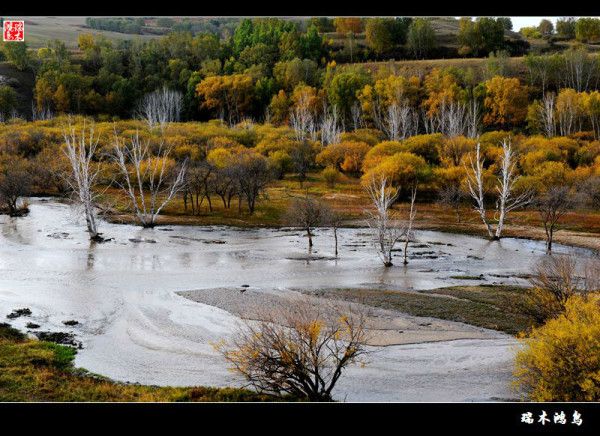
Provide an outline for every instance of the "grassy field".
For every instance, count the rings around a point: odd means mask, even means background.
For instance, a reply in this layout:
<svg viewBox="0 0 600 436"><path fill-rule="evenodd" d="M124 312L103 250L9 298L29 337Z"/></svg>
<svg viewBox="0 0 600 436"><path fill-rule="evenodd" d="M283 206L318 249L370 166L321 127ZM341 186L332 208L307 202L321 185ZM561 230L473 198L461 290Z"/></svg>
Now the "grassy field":
<svg viewBox="0 0 600 436"><path fill-rule="evenodd" d="M481 286L458 286L427 291L413 292L385 290L355 289L336 289L324 291L306 291L321 297L344 300L407 313L411 315L431 317L447 320L461 322L477 326L500 331L515 335L535 325L533 318L520 312L516 307L519 301L523 299L524 288L509 286L483 285Z"/></svg>
<svg viewBox="0 0 600 436"><path fill-rule="evenodd" d="M68 49L77 49L78 36L83 33L91 34L95 36L102 36L113 41L125 40L137 38L145 40L158 37L155 35L134 35L108 31L92 29L86 26L85 22L86 16L36 17L19 17L25 20L25 39L29 47L34 49L46 46L47 42L56 39L64 42Z"/></svg>
<svg viewBox="0 0 600 436"><path fill-rule="evenodd" d="M129 401L134 402L161 401L269 401L273 398L242 389L232 388L189 387L160 387L118 383L73 367L73 361L75 352L73 348L42 341L28 339L21 333L6 324L0 324L0 401Z"/></svg>

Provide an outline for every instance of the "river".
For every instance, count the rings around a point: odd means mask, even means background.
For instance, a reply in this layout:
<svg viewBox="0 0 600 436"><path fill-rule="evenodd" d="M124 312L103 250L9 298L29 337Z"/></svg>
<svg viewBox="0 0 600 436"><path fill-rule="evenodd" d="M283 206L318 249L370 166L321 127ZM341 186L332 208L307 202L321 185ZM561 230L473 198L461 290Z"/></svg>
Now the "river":
<svg viewBox="0 0 600 436"><path fill-rule="evenodd" d="M384 268L369 242L366 229L339 229L340 258L332 259L333 241L330 229L317 229L313 254L324 259L307 262L304 258L307 243L303 233L292 229L241 229L229 227L164 226L151 229L101 222L101 232L112 241L100 244L89 242L82 219L68 203L52 199L31 198L29 216L16 218L0 215L0 317L20 307L30 307L33 315L9 321L16 327L25 329L26 322L41 324L42 330L73 331L83 343L75 364L118 380L159 385L240 385L241 380L231 372L211 344L227 336L236 326L239 318L224 310L184 298L177 291L239 287L282 293L294 288L377 287L414 291L474 282L456 277L482 275L478 283L524 284L519 275L527 274L533 262L544 255L544 242L509 238L494 242L477 237L418 230L409 265ZM341 380L333 395L346 401L475 401L514 397L508 388L515 342L509 335L491 332L487 339L470 339L378 347L367 366L351 368ZM588 250L555 245L556 253L571 252L580 257L591 256ZM79 325L67 328L62 321L76 319Z"/></svg>

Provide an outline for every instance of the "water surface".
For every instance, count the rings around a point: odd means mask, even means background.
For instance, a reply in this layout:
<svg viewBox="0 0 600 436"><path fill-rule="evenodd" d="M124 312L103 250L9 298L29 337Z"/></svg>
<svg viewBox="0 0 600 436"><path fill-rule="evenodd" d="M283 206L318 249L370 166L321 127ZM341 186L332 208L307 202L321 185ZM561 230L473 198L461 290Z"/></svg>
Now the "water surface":
<svg viewBox="0 0 600 436"><path fill-rule="evenodd" d="M0 318L17 308L29 307L34 315L10 321L21 329L30 321L41 324L43 330L74 331L85 347L77 355L76 364L118 380L163 385L239 385L240 380L228 370L212 344L228 335L237 324L237 318L224 310L190 301L175 293L182 290L248 286L283 293L292 288L375 287L411 290L420 290L460 284L487 283L524 284L525 280L514 277L528 273L533 262L544 255L544 242L508 238L494 243L477 237L419 230L408 266L383 267L368 239L367 229L339 229L340 256L338 260L299 261L306 252L306 239L301 232L290 229L241 229L226 227L168 226L151 229L101 222L101 232L114 240L102 244L90 243L82 220L70 205L52 199L31 199L30 215L18 219L0 215ZM437 400L482 400L509 396L506 381L509 377L514 339L502 335L496 339L455 341L388 347L379 350L371 364L364 368L352 368L340 383L337 396L349 400L404 401ZM328 229L316 230L314 255L330 258L333 249L333 237ZM572 252L580 257L591 256L591 251L555 245L556 253ZM62 322L71 318L81 322L77 327L65 327ZM482 281L464 280L452 277L481 275Z"/></svg>

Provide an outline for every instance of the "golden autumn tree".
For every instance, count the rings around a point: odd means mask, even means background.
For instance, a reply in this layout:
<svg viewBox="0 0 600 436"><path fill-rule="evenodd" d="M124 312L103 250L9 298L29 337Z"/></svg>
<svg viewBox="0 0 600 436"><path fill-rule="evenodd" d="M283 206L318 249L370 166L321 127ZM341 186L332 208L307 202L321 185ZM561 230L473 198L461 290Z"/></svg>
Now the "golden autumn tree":
<svg viewBox="0 0 600 436"><path fill-rule="evenodd" d="M369 145L363 142L350 141L346 141L338 144L332 144L328 146L316 156L316 163L325 166L332 166L345 172L350 173L359 173L361 169L364 157L370 149Z"/></svg>
<svg viewBox="0 0 600 436"><path fill-rule="evenodd" d="M68 112L70 108L70 99L69 94L67 90L63 84L60 84L56 90L53 98L55 107L58 112Z"/></svg>
<svg viewBox="0 0 600 436"><path fill-rule="evenodd" d="M287 124L289 120L290 100L285 91L282 88L278 93L273 96L269 105L269 109L270 119L271 123L278 125Z"/></svg>
<svg viewBox="0 0 600 436"><path fill-rule="evenodd" d="M292 106L297 109L302 108L314 114L321 109L323 102L323 92L314 87L301 83L296 86L293 91L291 97Z"/></svg>
<svg viewBox="0 0 600 436"><path fill-rule="evenodd" d="M403 143L398 141L384 141L377 144L368 151L363 160L363 166L362 170L365 172L376 166L385 158L393 155L400 152L407 151Z"/></svg>
<svg viewBox="0 0 600 436"><path fill-rule="evenodd" d="M406 187L413 187L427 178L431 172L430 168L426 161L421 157L409 152L400 152L382 159L377 165L365 172L361 179L363 184L367 184L375 177L384 177L391 184L395 186Z"/></svg>
<svg viewBox="0 0 600 436"><path fill-rule="evenodd" d="M374 110L373 105L379 104L385 107L394 104L400 104L405 101L412 105L416 104L420 96L421 90L421 85L420 80L417 76L406 77L392 74L384 78L376 80L374 85L367 84L363 89L358 92L357 96L364 112L370 114Z"/></svg>
<svg viewBox="0 0 600 436"><path fill-rule="evenodd" d="M54 90L52 84L46 77L41 77L36 80L35 87L35 95L36 105L38 110L42 110L49 107L53 103L54 97Z"/></svg>
<svg viewBox="0 0 600 436"><path fill-rule="evenodd" d="M254 87L253 80L251 76L247 74L232 74L234 75L216 76L210 76L201 81L196 87L196 94L200 99L200 107L211 111L229 122L229 124L234 124L242 119L243 114L249 109L252 103Z"/></svg>
<svg viewBox="0 0 600 436"><path fill-rule="evenodd" d="M484 124L491 126L495 126L506 127L510 125L517 125L523 122L527 116L528 100L528 90L526 86L521 85L519 78L512 78L496 76L484 83L486 94L484 101L484 106L486 110L483 120Z"/></svg>
<svg viewBox="0 0 600 436"><path fill-rule="evenodd" d="M356 34L361 33L364 29L365 24L363 19L359 17L336 17L334 20L334 24L337 33L345 34L350 33Z"/></svg>
<svg viewBox="0 0 600 436"><path fill-rule="evenodd" d="M581 130L584 112L584 102L583 93L580 93L570 87L561 89L556 98L556 117L558 120L558 130L561 136L568 136Z"/></svg>
<svg viewBox="0 0 600 436"><path fill-rule="evenodd" d="M434 68L430 73L426 75L423 84L427 97L422 104L429 116L433 116L437 114L438 110L441 105L459 101L463 98L464 91L455 75L448 69Z"/></svg>
<svg viewBox="0 0 600 436"><path fill-rule="evenodd" d="M515 375L517 379L516 384L522 394L532 401L600 401L600 296L596 293L587 296L573 295L566 301L564 313L549 321L541 327L534 329L530 335L522 340L525 347L517 353Z"/></svg>

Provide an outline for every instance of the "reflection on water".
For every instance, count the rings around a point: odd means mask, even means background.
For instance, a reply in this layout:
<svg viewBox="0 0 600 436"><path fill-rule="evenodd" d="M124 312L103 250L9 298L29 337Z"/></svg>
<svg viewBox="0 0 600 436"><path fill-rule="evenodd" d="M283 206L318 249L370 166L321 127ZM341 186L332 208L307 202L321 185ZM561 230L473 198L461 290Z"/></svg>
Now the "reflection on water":
<svg viewBox="0 0 600 436"><path fill-rule="evenodd" d="M319 288L364 286L416 290L474 282L450 278L454 276L482 276L480 283L525 283L515 276L528 273L532 263L544 254L544 242L513 239L491 242L481 238L427 231L416 232L416 240L409 252L409 266L402 266L401 252L397 252L397 266L385 269L365 236L366 229L338 229L340 258L333 258L333 237L328 229L315 231L312 260L307 260L307 242L304 233L288 229L241 229L222 227L194 227L170 226L151 229L102 223L101 232L112 241L100 244L89 243L83 221L75 216L71 207L64 203L31 199L30 215L18 219L0 216L0 317L18 307L31 307L35 320L45 328L58 330L65 329L62 321L73 318L81 322L76 331L83 341L85 349L78 354L77 363L91 370L124 380L161 384L203 384L226 385L236 381L209 344L225 336L236 324L236 318L217 308L194 303L176 295L174 291L204 288L217 288L247 284L257 289L285 290L300 287ZM581 257L591 256L591 251L555 245L556 253L572 252ZM369 384L390 376L381 368L379 375L371 374ZM18 319L13 323L22 329L28 320ZM387 399L398 399L389 391ZM489 356L503 354L497 350Z"/></svg>

